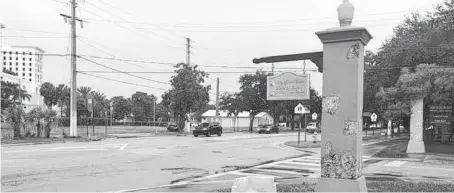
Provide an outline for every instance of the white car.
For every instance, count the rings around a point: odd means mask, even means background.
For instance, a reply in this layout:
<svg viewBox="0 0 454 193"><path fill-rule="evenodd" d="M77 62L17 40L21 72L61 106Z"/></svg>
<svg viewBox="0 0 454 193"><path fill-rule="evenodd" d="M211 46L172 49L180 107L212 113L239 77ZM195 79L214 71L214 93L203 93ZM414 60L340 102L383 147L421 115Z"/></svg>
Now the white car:
<svg viewBox="0 0 454 193"><path fill-rule="evenodd" d="M316 133L321 133L321 129L317 123L316 122L312 122L308 124L307 127L307 132L311 133L318 132Z"/></svg>

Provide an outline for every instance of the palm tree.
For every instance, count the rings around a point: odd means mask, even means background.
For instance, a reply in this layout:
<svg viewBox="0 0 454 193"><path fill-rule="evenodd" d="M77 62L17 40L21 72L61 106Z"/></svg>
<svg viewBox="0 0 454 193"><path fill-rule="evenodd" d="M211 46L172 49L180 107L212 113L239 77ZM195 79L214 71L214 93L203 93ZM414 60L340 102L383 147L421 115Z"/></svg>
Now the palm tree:
<svg viewBox="0 0 454 193"><path fill-rule="evenodd" d="M56 89L56 93L57 103L58 105L61 109L61 115L62 117L63 113L64 106L69 107L70 97L70 88L67 86L63 84L60 84Z"/></svg>
<svg viewBox="0 0 454 193"><path fill-rule="evenodd" d="M27 91L19 87L19 84L9 82L1 81L1 95L2 99L6 100L15 101L26 100L30 100L31 96L31 95L27 93Z"/></svg>
<svg viewBox="0 0 454 193"><path fill-rule="evenodd" d="M14 138L21 137L21 131L20 133L21 124L23 120L24 114L22 107L20 105L13 103L12 105L5 109L3 113L2 114L4 115L4 119L13 127L14 133Z"/></svg>
<svg viewBox="0 0 454 193"><path fill-rule="evenodd" d="M91 92L93 98L96 102L95 104L95 108L94 110L96 114L99 113L101 113L97 116L102 115L103 110L104 112L108 106L108 100L106 98L105 94L98 91L95 91Z"/></svg>
<svg viewBox="0 0 454 193"><path fill-rule="evenodd" d="M92 88L90 87L86 87L84 86L77 89L77 90L81 95L81 96L84 100L87 99L87 98L92 91Z"/></svg>

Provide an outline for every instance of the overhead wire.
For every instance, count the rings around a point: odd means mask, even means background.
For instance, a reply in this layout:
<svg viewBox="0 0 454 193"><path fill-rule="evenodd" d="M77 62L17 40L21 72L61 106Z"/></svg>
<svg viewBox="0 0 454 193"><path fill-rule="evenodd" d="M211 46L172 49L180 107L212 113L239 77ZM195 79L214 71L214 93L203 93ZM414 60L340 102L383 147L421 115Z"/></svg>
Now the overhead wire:
<svg viewBox="0 0 454 193"><path fill-rule="evenodd" d="M166 89L162 88L155 87L133 83L120 80L114 79L109 78L96 75L90 74L83 72L79 71L78 73L83 74L85 75L94 77L107 80L118 82L126 84L138 86L154 89L160 90L167 91Z"/></svg>
<svg viewBox="0 0 454 193"><path fill-rule="evenodd" d="M82 56L78 56L78 57L83 59L94 64L101 66L108 69L116 71L116 72L124 74L141 79L153 82L162 84L171 85L170 83L159 81L143 77L132 74L128 72L123 71L107 66L100 63L86 58Z"/></svg>

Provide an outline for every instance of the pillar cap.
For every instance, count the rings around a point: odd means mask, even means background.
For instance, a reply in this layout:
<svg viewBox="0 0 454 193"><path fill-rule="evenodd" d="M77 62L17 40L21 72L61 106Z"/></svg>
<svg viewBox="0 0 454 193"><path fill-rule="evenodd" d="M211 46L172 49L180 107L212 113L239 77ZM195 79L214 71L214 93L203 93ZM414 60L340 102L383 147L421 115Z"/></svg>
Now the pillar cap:
<svg viewBox="0 0 454 193"><path fill-rule="evenodd" d="M366 28L362 27L350 26L346 26L342 27L332 28L317 32L315 33L324 44L329 43L339 42L352 41L359 40L365 45L367 45L372 38L373 38Z"/></svg>

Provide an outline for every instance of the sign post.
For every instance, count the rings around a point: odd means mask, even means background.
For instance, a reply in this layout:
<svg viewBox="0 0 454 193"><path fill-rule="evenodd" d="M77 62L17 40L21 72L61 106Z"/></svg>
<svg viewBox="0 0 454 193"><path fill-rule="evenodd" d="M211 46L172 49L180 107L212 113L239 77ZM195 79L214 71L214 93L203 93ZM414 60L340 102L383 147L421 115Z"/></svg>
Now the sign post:
<svg viewBox="0 0 454 193"><path fill-rule="evenodd" d="M373 137L374 135L375 130L377 127L377 125L375 124L377 120L377 115L374 113L373 113L370 118L371 118L371 120L375 125L376 126L372 129L373 131Z"/></svg>
<svg viewBox="0 0 454 193"><path fill-rule="evenodd" d="M298 138L298 144L300 144L300 133L302 126L301 116L304 116L307 112L308 114L308 109L301 104L299 104L295 107L294 112L294 114L296 114L300 115L299 119L299 123ZM307 141L306 130L305 128L305 141ZM306 123L306 120L305 121Z"/></svg>

